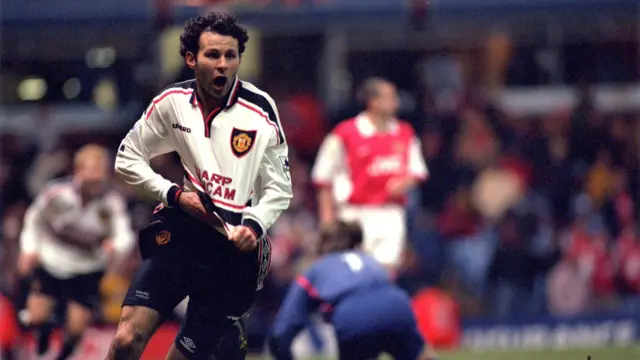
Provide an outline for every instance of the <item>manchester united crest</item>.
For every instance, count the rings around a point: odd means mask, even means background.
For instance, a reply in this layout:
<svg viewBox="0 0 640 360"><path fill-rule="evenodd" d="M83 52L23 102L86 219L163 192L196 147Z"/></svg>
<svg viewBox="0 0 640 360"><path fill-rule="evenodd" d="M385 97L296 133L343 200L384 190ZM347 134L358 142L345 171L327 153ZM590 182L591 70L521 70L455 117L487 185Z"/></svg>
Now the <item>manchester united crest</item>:
<svg viewBox="0 0 640 360"><path fill-rule="evenodd" d="M254 145L257 132L256 130L241 130L234 127L231 134L231 148L234 155L238 157L242 157L248 153Z"/></svg>
<svg viewBox="0 0 640 360"><path fill-rule="evenodd" d="M171 235L171 234L169 231L163 230L156 234L156 241L157 245L162 245L166 244L170 241Z"/></svg>

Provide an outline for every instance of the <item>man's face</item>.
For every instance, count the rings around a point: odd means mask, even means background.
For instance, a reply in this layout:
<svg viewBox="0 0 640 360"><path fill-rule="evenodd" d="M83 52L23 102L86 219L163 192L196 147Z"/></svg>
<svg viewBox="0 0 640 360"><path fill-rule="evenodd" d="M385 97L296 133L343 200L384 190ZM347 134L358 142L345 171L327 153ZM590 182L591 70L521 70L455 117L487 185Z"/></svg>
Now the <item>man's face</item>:
<svg viewBox="0 0 640 360"><path fill-rule="evenodd" d="M371 104L372 110L386 117L392 117L396 115L399 105L399 101L396 89L394 85L387 83L382 83L378 85L378 96L372 99Z"/></svg>
<svg viewBox="0 0 640 360"><path fill-rule="evenodd" d="M206 31L201 34L199 42L199 49L197 54L187 53L186 59L187 65L195 71L195 76L199 86L206 92L206 95L218 100L224 98L230 90L240 65L240 58L238 42L235 38L208 31Z"/></svg>
<svg viewBox="0 0 640 360"><path fill-rule="evenodd" d="M105 184L107 180L107 165L102 161L91 159L87 159L76 168L76 178L79 182L81 187L81 191L84 196L91 198L99 195L104 189Z"/></svg>

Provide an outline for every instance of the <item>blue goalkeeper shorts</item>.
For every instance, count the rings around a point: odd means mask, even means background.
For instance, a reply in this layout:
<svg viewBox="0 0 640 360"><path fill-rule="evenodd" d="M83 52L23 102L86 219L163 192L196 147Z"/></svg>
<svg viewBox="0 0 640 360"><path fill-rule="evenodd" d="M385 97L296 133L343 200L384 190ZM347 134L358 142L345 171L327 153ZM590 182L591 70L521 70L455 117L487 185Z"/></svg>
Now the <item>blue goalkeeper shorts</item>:
<svg viewBox="0 0 640 360"><path fill-rule="evenodd" d="M412 310L409 297L402 290L392 286L362 290L348 295L338 303L333 312L331 322L334 326L338 340L340 360L353 360L376 359L382 352L387 353L397 360L417 360L424 347L424 341L418 330L416 320Z"/></svg>

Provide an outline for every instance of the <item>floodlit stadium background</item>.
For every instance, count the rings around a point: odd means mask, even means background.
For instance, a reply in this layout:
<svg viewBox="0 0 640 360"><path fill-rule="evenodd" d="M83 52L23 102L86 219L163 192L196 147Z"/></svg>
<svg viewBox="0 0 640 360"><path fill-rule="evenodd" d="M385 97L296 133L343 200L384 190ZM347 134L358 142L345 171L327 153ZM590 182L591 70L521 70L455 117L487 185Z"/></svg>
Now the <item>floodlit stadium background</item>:
<svg viewBox="0 0 640 360"><path fill-rule="evenodd" d="M0 223L0 288L5 295L14 294L17 240L25 207L46 181L68 173L71 152L87 142L100 142L113 150L154 95L167 84L189 77L178 54L178 37L185 19L212 10L233 11L250 29L250 40L240 74L275 97L290 144L295 201L272 231L274 246L272 273L264 294L251 313L249 346L257 357L288 282L308 264L316 236L315 199L309 180L309 169L322 138L337 122L358 112L353 88L367 76L381 75L395 82L402 93L402 118L411 121L420 135L432 178L415 192L409 211L410 242L399 283L414 296L437 286L457 302L460 318L461 340L442 353L442 359L585 359L590 354L593 360L638 358L640 331L640 243L637 239L640 192L640 46L640 6L633 0L93 0L4 0L0 5ZM104 298L99 324L87 335L76 359L100 359L108 345L129 280L140 260L134 253L126 268L112 269L102 284ZM320 359L331 358L334 349L330 329L318 325L319 342L303 335L296 344L296 353ZM168 322L154 339L144 359L161 359L175 332L175 325ZM130 201L130 211L136 230L148 222L151 206L120 185ZM155 168L176 181L182 175L172 156L155 159ZM438 311L438 303L415 311Z"/></svg>

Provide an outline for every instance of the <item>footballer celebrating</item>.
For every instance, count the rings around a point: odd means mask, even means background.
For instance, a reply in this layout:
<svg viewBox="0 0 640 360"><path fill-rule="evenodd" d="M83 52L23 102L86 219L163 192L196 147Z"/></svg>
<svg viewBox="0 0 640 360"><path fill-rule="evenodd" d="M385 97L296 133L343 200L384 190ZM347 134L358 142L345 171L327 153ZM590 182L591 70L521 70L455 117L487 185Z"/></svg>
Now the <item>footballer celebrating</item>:
<svg viewBox="0 0 640 360"><path fill-rule="evenodd" d="M247 32L230 14L211 13L187 22L181 38L180 52L189 68L194 69L195 79L170 86L156 97L121 143L115 162L116 172L123 180L151 198L162 203L155 211L156 221L141 232L141 244L156 244L157 248L146 258L134 279L124 301L120 321L106 359L139 359L148 341L166 315L188 295L189 301L181 329L167 356L169 360L208 359L223 336L237 326L237 321L251 306L269 268L270 245L266 232L289 205L292 193L288 164L288 149L275 104L270 96L253 85L239 79L237 74L248 37ZM149 162L155 156L174 151L180 156L185 176L182 185L172 183L151 169Z"/></svg>

